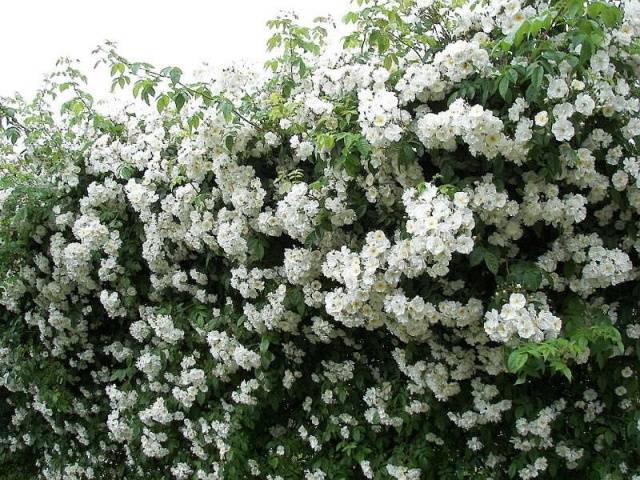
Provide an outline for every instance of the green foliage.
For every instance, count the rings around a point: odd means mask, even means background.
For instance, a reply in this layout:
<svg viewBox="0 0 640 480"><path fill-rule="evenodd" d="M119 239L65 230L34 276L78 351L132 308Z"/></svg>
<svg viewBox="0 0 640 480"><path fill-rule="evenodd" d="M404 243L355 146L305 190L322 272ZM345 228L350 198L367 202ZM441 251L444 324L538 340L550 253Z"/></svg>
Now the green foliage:
<svg viewBox="0 0 640 480"><path fill-rule="evenodd" d="M560 373L570 381L573 377L571 368L574 362L583 363L586 356L593 355L600 369L605 369L608 360L624 353L624 348L620 332L611 323L610 319L603 311L586 307L584 303L577 297L569 297L566 301L562 316L565 335L561 338L551 339L538 343L523 344L512 350L508 355L507 364L509 371L518 374L518 382L522 383L529 377L541 377L547 369L554 373Z"/></svg>
<svg viewBox="0 0 640 480"><path fill-rule="evenodd" d="M297 480L320 468L328 479L363 478L362 462L369 461L376 480L413 477L408 473L393 477L387 465L421 469L421 479L503 479L524 477L521 472L542 456L549 465L537 478L621 479L640 471L639 344L633 329L639 322L637 271L623 281L572 294L585 264L579 250L553 258L551 269L540 258L558 238L594 234L607 249L623 249L637 266L637 207L631 178L627 191L611 187L617 153L607 142L588 136L596 129L611 137L629 159L639 155L636 138L623 137L627 113L589 116L574 112L575 140L556 142L548 86L562 72L612 94L629 87L631 100L640 94L635 64L640 42L614 48L612 36L626 22L620 5L598 1L567 0L521 5L537 7L509 34L495 24L468 27L452 15L464 3L359 0L343 20L355 29L342 40L348 65L384 78L361 89L399 93L408 69L434 65L434 58L459 38L489 52L491 67L481 73L471 69L460 81L442 80L442 90L417 92L397 108L407 111L400 140L378 145L368 135L357 78L354 87L310 91L325 66L318 59L327 43L328 18L303 27L293 15L270 21L268 80L246 95L204 82L191 82L181 68L128 60L110 42L95 50L99 63L108 66L113 90L126 89L148 114L104 115L86 88L86 77L66 58L31 102L20 97L0 99L0 426L0 479L73 478L73 468L91 468L96 479L167 479L170 468L183 463L226 479L252 478L250 459L260 465L255 478ZM402 192L422 193L432 187L442 205L457 202L482 181L521 206L528 183L557 188L557 200L581 193L585 199L586 218L569 224L540 218L514 221L520 231L505 233L516 214L495 220L491 208L474 207L473 250L451 250L444 275L387 270L372 282L379 296L366 296L367 283L349 308L355 327L328 314L327 293L343 293L346 282L324 273L316 257L302 265L310 271L293 282L284 259L291 253L361 252L367 233L380 233L395 246L410 236ZM511 109L518 99L528 102L522 118L545 112L552 120L531 125L529 148L518 161L474 153L458 135L444 148L426 148L415 124L428 113L439 115L460 99L493 115L508 138L516 135ZM503 346L483 330L484 313L504 306L512 294L523 294L534 308L550 308L563 322L559 333L534 342L515 335ZM112 236L82 259L80 280L61 265L80 261L69 246L83 243L82 217L96 219ZM178 342L167 342L154 331L141 340L132 335L143 315L141 306L151 306L183 334ZM306 187L300 224L314 218L299 236L279 233L286 221L278 207L295 187ZM592 79L591 57L602 49L622 49L614 67L627 84ZM204 380L186 408L174 394L191 368L203 371ZM177 416L166 423L145 419L143 413L160 397ZM141 439L150 431L166 434L164 457L149 456ZM241 223L236 241L247 249L234 258L219 228L225 224ZM373 253L348 265L356 277L382 260ZM124 315L110 314L100 293L118 292ZM230 352L208 340L217 332L243 347ZM593 148L593 171L582 177L580 150ZM330 103L330 111L313 115L304 103L309 97ZM106 393L111 385L133 398L125 409ZM253 379L260 383L247 404L234 398ZM156 357L160 374L152 379L137 362ZM574 465L557 452L560 445L583 452ZM116 439L109 423L119 421L131 430L125 440ZM252 275L244 294L236 284L239 266ZM331 379L332 363L351 369L345 381ZM543 435L522 434L522 423L540 421ZM259 222L257 210L275 223L275 234ZM433 261L401 251L407 264ZM261 198L256 211L241 208L254 195ZM233 365L253 353L257 359L251 367ZM453 423L454 416L475 419L468 428ZM109 183L115 194L102 200L99 188ZM395 297L406 297L400 314L393 313ZM294 144L310 144L309 156L300 155ZM250 189L237 186L251 176ZM498 413L497 401L510 405Z"/></svg>

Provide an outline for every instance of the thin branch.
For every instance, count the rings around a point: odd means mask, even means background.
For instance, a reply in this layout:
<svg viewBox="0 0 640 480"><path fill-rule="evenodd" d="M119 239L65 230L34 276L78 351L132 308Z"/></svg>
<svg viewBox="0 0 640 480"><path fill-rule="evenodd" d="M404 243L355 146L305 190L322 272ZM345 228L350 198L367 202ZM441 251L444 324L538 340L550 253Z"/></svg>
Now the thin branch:
<svg viewBox="0 0 640 480"><path fill-rule="evenodd" d="M16 119L15 115L10 111L13 109L6 107L0 102L0 118L6 118L7 124L18 130L21 130L24 134L29 133L31 130L20 122L20 121Z"/></svg>
<svg viewBox="0 0 640 480"><path fill-rule="evenodd" d="M175 81L168 75L157 72L143 65L142 68L146 74L156 79L162 79L171 81L173 84L178 86L195 96L199 96L211 102L219 102L219 97L217 98L205 92L196 90L190 86L180 81ZM234 114L243 121L260 131L263 130L261 126L249 119L241 113L234 107L231 109ZM117 60L126 65L131 71L131 63L125 59L116 54L114 54Z"/></svg>

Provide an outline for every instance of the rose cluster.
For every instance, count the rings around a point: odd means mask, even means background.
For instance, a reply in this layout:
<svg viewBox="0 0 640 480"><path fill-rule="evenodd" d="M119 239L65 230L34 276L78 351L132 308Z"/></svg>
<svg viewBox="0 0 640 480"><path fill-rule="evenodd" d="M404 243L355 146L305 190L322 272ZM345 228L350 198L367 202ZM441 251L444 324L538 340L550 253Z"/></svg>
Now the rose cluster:
<svg viewBox="0 0 640 480"><path fill-rule="evenodd" d="M68 84L48 86L32 104L12 99L26 134L16 145L0 140L0 470L6 479L89 480L97 479L266 480L518 478L640 479L640 234L640 5L638 1L444 0L364 0L344 18L354 26L340 46L325 44L324 27L303 27L287 16L275 20L269 74L244 67L228 67L214 78L187 84L177 68L160 70L109 53L114 84L128 85L155 107L118 103L114 109L92 104L81 92L60 117L49 113L46 98L70 89Z"/></svg>

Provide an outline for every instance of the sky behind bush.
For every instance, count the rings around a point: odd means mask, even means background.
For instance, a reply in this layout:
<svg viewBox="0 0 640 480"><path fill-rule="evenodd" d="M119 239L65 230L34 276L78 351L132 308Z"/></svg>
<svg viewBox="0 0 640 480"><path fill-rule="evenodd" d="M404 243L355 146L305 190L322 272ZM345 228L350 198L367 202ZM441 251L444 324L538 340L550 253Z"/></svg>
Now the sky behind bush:
<svg viewBox="0 0 640 480"><path fill-rule="evenodd" d="M307 0L182 0L178 2L162 0L111 0L104 2L73 0L22 0L18 2L2 2L0 13L2 19L3 45L0 49L0 96L10 95L17 91L29 97L41 83L44 74L52 70L57 58L65 56L82 59L90 71L93 65L90 53L96 45L107 39L119 42L119 51L129 59L148 61L158 66L177 65L189 72L205 62L216 68L237 60L263 61L266 55L264 45L269 33L265 22L283 10L294 10L304 19L310 20L316 16L332 14L337 23L349 7L348 0L323 0L319 2ZM98 84L99 90L108 85L108 80L94 72L90 77L91 84Z"/></svg>

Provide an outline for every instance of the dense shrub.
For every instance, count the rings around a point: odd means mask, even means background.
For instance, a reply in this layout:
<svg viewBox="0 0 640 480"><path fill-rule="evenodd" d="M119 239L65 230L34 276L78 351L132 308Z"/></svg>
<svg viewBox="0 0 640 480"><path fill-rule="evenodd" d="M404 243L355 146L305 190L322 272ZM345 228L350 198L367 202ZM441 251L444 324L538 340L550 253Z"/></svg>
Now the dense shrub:
<svg viewBox="0 0 640 480"><path fill-rule="evenodd" d="M230 67L216 79L191 82L175 67L161 69L122 58L110 43L94 52L110 69L115 87L129 89L144 102L110 109L94 102L73 62L64 60L33 101L5 97L0 110L3 133L0 202L0 477L22 479L371 479L640 478L639 338L640 116L638 73L640 66L640 3L505 1L360 0L345 20L354 27L338 49L329 42L323 21L304 28L285 15L273 21L268 74ZM62 114L51 112L59 97L63 98Z"/></svg>

